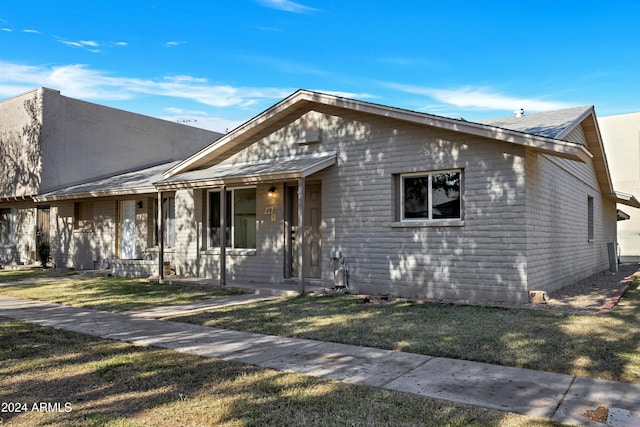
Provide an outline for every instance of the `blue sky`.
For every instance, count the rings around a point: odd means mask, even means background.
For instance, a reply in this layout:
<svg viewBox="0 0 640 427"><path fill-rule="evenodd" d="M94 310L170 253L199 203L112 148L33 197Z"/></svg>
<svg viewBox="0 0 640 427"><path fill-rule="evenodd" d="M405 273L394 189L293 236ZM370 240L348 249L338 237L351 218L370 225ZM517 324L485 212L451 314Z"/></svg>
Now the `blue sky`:
<svg viewBox="0 0 640 427"><path fill-rule="evenodd" d="M640 1L539 1L325 0L278 0L140 1L0 0L0 98L6 98L43 85L60 91L64 95L156 117L181 121L220 131L230 129L256 115L301 87L418 111L473 120L509 115L520 107L530 112L593 104L599 116L640 111Z"/></svg>

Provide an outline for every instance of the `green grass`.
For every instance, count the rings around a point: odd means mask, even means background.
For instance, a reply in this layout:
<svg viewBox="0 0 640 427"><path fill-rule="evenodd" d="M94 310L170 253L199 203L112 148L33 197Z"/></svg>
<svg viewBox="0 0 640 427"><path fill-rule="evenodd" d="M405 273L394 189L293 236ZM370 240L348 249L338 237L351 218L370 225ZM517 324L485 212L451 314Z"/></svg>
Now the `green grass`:
<svg viewBox="0 0 640 427"><path fill-rule="evenodd" d="M0 270L0 283L15 282L19 281L34 280L45 278L60 277L70 276L75 274L74 272L64 269L30 269L26 270Z"/></svg>
<svg viewBox="0 0 640 427"><path fill-rule="evenodd" d="M153 282L111 277L82 278L77 276L72 278L54 282L23 284L18 286L0 287L0 295L7 295L68 305L114 312L141 309L165 305L182 304L206 299L222 297L240 293L229 289L210 286L174 284L160 284ZM0 278L4 277L5 272L0 272Z"/></svg>
<svg viewBox="0 0 640 427"><path fill-rule="evenodd" d="M401 301L389 304L364 304L356 298L340 296L303 296L219 309L189 316L175 317L171 320L236 330L367 346L436 356L471 360L495 364L635 383L640 383L640 292L637 279L613 311L605 316L575 315L527 309L501 308Z"/></svg>
<svg viewBox="0 0 640 427"><path fill-rule="evenodd" d="M50 412L0 413L0 426L115 426L172 425L259 426L510 426L550 426L555 424L518 415L430 399L414 395L343 383L184 354L101 339L0 318L0 402L25 402L30 409L35 402L70 404L70 412Z"/></svg>

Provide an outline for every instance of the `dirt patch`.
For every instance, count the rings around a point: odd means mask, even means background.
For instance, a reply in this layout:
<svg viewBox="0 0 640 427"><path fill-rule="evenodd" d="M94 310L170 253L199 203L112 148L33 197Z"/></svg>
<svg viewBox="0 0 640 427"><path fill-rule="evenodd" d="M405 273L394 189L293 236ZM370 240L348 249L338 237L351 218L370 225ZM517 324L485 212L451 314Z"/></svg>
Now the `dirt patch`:
<svg viewBox="0 0 640 427"><path fill-rule="evenodd" d="M606 307L613 308L620 296L633 280L638 270L638 263L620 265L618 272L614 274L609 272L603 272L595 275L571 285L549 293L550 302L535 307L535 308L583 314L601 314L601 310Z"/></svg>
<svg viewBox="0 0 640 427"><path fill-rule="evenodd" d="M594 421L596 421L602 423L606 423L608 419L608 408L604 407L599 407L594 410L589 410L585 411L582 415Z"/></svg>

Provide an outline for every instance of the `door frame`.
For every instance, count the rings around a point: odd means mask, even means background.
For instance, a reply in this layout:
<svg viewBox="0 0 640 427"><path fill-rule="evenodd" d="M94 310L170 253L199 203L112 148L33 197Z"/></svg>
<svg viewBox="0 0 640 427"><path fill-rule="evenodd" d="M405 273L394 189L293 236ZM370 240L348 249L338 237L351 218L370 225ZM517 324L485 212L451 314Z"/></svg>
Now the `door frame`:
<svg viewBox="0 0 640 427"><path fill-rule="evenodd" d="M285 211L284 240L284 277L288 279L298 277L298 257L300 242L300 236L298 233L299 215L298 184L291 183L286 185L284 207ZM308 239L309 232L305 232L302 237L305 247L303 251L304 262L306 266L303 270L305 279L320 279L322 276L322 237L319 224L318 227L319 242L315 255L318 259L317 274L309 275L311 261L310 257L315 254L311 249ZM305 184L304 209L303 213L305 218L303 222L306 231L310 227L310 205L309 189L315 187L319 188L319 204L320 202L318 222L321 223L322 219L322 208L321 204L322 194L322 185L321 181L312 181Z"/></svg>

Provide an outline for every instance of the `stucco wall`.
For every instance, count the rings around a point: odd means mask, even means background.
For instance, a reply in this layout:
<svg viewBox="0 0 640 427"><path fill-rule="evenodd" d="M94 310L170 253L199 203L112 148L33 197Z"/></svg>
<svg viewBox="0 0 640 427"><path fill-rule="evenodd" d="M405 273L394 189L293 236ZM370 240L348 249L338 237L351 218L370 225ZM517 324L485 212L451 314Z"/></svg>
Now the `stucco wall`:
<svg viewBox="0 0 640 427"><path fill-rule="evenodd" d="M133 170L146 166L182 159L209 144L222 134L206 130L154 118L62 96L59 91L41 88L45 112L42 130L42 150L43 164L41 193L65 186L111 175L116 172Z"/></svg>
<svg viewBox="0 0 640 427"><path fill-rule="evenodd" d="M42 162L40 146L40 135L42 124L42 95L40 91L33 91L0 102L0 196L29 196L37 193L40 185Z"/></svg>

